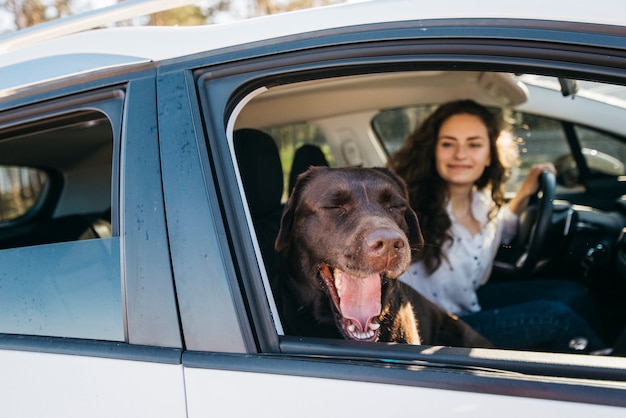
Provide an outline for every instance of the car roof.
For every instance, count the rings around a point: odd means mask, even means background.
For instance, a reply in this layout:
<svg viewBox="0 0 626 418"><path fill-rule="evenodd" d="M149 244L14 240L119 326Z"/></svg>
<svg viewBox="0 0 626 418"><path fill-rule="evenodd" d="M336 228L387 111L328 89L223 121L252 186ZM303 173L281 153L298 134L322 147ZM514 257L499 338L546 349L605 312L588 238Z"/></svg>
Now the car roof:
<svg viewBox="0 0 626 418"><path fill-rule="evenodd" d="M119 27L86 31L30 44L28 40L37 30L37 26L0 37L0 98L11 95L17 89L57 79L115 67L166 60L202 52L255 42L330 29L387 22L434 19L476 18L511 19L534 19L544 21L576 22L626 26L626 3L622 0L604 0L600 8L597 3L587 2L574 5L563 1L528 0L523 2L503 2L499 0L481 0L472 2L445 0L430 2L425 8L410 0L377 0L316 8L228 23L193 27ZM71 24L72 19L50 22L49 26ZM79 21L81 16L69 17Z"/></svg>

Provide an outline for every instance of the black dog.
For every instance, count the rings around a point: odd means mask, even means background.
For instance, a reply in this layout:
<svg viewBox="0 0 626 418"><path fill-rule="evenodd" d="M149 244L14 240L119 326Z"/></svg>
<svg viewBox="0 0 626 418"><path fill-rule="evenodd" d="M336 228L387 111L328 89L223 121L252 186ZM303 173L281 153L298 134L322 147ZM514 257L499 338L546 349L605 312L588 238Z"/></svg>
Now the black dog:
<svg viewBox="0 0 626 418"><path fill-rule="evenodd" d="M341 338L362 341L404 342L414 344L489 347L490 343L467 325L429 301L407 285L395 279L403 273L410 264L412 252L420 249L423 242L416 215L408 205L407 191L403 181L385 168L340 168L313 167L300 176L284 210L275 248L286 260L286 270L277 284L276 297L285 332L289 335Z"/></svg>

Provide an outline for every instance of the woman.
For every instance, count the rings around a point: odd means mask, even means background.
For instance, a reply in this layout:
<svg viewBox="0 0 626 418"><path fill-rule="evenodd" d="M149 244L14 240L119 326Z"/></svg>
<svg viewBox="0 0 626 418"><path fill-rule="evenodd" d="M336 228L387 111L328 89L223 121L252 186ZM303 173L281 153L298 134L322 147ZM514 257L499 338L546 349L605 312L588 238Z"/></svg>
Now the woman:
<svg viewBox="0 0 626 418"><path fill-rule="evenodd" d="M410 136L402 149L390 157L389 165L407 182L412 206L418 214L426 245L415 261L401 279L431 300L464 320L500 348L537 349L556 351L582 350L587 351L603 348L604 344L581 317L570 308L581 309L587 304L586 288L571 282L548 280L490 285L479 290L489 279L495 255L501 243L508 243L516 233L519 214L527 207L530 197L537 192L539 175L544 170L556 171L551 163L539 164L532 168L516 196L505 204L503 188L506 173L496 141L503 130L501 121L486 108L469 99L443 104Z"/></svg>

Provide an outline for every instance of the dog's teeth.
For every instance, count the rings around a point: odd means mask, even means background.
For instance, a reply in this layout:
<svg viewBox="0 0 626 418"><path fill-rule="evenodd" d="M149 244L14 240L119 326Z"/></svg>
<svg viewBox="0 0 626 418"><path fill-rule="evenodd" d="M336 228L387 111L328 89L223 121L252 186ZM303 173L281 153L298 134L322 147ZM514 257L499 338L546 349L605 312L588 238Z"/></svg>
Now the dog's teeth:
<svg viewBox="0 0 626 418"><path fill-rule="evenodd" d="M342 280L338 277L340 276L335 276L335 280L334 281L335 287L338 293L341 293L342 285Z"/></svg>
<svg viewBox="0 0 626 418"><path fill-rule="evenodd" d="M371 329L365 332L362 332L358 330L354 323L350 323L347 327L348 332L350 333L355 340L367 340L371 339L375 336L375 332L381 325L377 323L371 323L367 326Z"/></svg>
<svg viewBox="0 0 626 418"><path fill-rule="evenodd" d="M374 336L374 332L373 331L369 331L367 332L363 332L359 333L359 338L363 340L368 339Z"/></svg>

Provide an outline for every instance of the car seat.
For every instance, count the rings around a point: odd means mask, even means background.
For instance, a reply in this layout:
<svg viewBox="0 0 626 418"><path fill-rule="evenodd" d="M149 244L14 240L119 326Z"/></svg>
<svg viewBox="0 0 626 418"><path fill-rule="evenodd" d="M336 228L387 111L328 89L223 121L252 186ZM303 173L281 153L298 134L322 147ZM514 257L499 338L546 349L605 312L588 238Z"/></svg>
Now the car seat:
<svg viewBox="0 0 626 418"><path fill-rule="evenodd" d="M275 141L270 135L260 130L246 128L234 131L234 146L238 165L248 205L266 270L271 283L278 273L278 257L274 250L274 243L279 231L283 207L281 200L284 188L283 172L281 164L279 151Z"/></svg>
<svg viewBox="0 0 626 418"><path fill-rule="evenodd" d="M290 195L299 175L305 172L310 166L330 166L324 154L319 146L311 144L304 144L295 151L289 178L289 183L288 190Z"/></svg>

